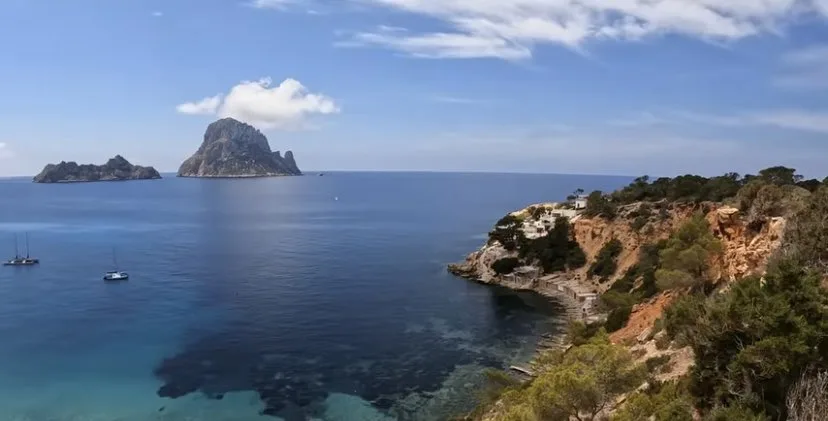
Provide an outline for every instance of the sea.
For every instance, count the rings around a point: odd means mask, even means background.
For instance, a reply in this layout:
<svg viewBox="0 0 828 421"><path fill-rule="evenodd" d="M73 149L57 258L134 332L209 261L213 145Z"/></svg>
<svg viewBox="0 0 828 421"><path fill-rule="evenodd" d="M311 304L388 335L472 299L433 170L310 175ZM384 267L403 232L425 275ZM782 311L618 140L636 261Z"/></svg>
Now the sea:
<svg viewBox="0 0 828 421"><path fill-rule="evenodd" d="M163 180L49 185L22 179L0 179L0 260L27 251L42 262L36 267L0 267L0 421L227 421L322 420L328 421L445 420L474 408L488 368L503 368L530 360L540 336L560 334L564 328L560 304L533 294L485 286L450 276L445 267L482 245L494 222L507 213L533 203L562 200L576 189L609 191L628 183L629 177L511 174L334 172L296 177L249 179L180 179L168 174ZM127 282L105 283L102 274L117 268L131 274Z"/></svg>

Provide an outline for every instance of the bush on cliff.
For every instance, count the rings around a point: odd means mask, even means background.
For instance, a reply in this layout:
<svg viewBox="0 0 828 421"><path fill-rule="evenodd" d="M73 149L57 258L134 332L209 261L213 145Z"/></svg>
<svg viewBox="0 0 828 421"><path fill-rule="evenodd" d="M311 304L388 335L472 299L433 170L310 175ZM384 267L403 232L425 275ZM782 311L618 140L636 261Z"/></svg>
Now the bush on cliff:
<svg viewBox="0 0 828 421"><path fill-rule="evenodd" d="M496 224L494 229L489 234L489 245L495 242L499 242L507 251L513 251L517 249L519 244L524 240L524 235L522 229L522 221L518 218L510 214L500 219Z"/></svg>
<svg viewBox="0 0 828 421"><path fill-rule="evenodd" d="M665 384L655 384L645 391L637 392L631 395L619 410L611 417L609 421L641 421L645 420L658 421L693 421L693 415L692 399L686 389L685 385L676 382Z"/></svg>
<svg viewBox="0 0 828 421"><path fill-rule="evenodd" d="M591 217L603 217L607 219L614 219L617 213L616 205L611 201L610 197L605 195L600 191L594 191L588 195L587 200L586 207L584 210L584 215Z"/></svg>
<svg viewBox="0 0 828 421"><path fill-rule="evenodd" d="M643 382L646 376L644 368L636 363L626 348L611 343L606 332L600 332L585 344L574 347L565 353L555 353L537 368L537 376L525 390L505 393L501 399L506 410L498 419L503 420L541 421L546 420L568 420L570 417L585 421L598 420L598 415L615 403L618 397L633 390Z"/></svg>
<svg viewBox="0 0 828 421"><path fill-rule="evenodd" d="M655 274L658 287L662 290L691 287L705 283L708 279L709 261L712 256L721 252L721 242L711 233L709 224L702 214L696 214L689 220L679 227L668 240L665 248L659 252L661 268L657 270Z"/></svg>
<svg viewBox="0 0 828 421"><path fill-rule="evenodd" d="M597 276L601 278L601 282L605 282L610 276L614 275L617 269L617 258L623 250L623 244L616 238L611 238L599 251L596 257L596 259L590 267L588 272L589 276Z"/></svg>
<svg viewBox="0 0 828 421"><path fill-rule="evenodd" d="M696 175L683 175L672 178L663 177L652 180L647 176L638 177L627 186L611 194L613 204L622 205L642 201L648 201L653 202L663 200L670 202L701 202L705 201L720 202L737 196L743 188L754 182L758 185L797 186L813 191L818 187L819 182L815 180L803 180L802 176L797 174L795 169L779 166L761 170L758 176L750 175L741 176L732 172L719 176L708 178Z"/></svg>
<svg viewBox="0 0 828 421"><path fill-rule="evenodd" d="M491 264L491 269L495 271L496 274L501 275L509 274L513 272L520 264L519 259L514 257L508 257L497 260Z"/></svg>
<svg viewBox="0 0 828 421"><path fill-rule="evenodd" d="M524 237L518 247L519 257L528 262L537 262L545 273L550 273L581 268L585 263L586 259L583 251L575 239L569 221L566 217L560 217L555 220L554 226L547 235L535 239L529 240Z"/></svg>
<svg viewBox="0 0 828 421"><path fill-rule="evenodd" d="M828 186L823 186L807 198L803 208L792 217L788 223L785 235L785 247L789 254L799 259L800 264L816 268L823 271L828 271Z"/></svg>
<svg viewBox="0 0 828 421"><path fill-rule="evenodd" d="M774 419L786 419L786 395L804 371L811 367L828 368L828 337L824 334L828 329L828 291L820 287L821 277L819 273L804 268L794 259L781 258L768 271L764 278L752 277L733 284L729 291L704 299L695 296L682 299L667 309L665 316L665 328L669 336L687 343L694 351L695 363L691 373L691 391L699 408L710 412L718 407L729 408L743 408Z"/></svg>

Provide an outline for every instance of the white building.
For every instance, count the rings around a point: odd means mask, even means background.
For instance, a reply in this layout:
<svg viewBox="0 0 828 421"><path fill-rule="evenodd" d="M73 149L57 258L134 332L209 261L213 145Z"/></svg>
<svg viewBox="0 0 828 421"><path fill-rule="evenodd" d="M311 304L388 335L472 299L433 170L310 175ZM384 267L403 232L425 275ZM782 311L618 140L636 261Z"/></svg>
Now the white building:
<svg viewBox="0 0 828 421"><path fill-rule="evenodd" d="M577 196L574 202L574 206L575 210L581 210L586 208L587 204L587 196L585 195L581 195Z"/></svg>

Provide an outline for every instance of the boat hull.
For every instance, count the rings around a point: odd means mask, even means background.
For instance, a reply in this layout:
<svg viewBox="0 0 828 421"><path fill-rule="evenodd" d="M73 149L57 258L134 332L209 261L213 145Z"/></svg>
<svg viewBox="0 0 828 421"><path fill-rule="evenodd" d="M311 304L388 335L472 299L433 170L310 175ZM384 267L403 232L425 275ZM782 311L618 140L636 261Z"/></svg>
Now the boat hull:
<svg viewBox="0 0 828 421"><path fill-rule="evenodd" d="M125 281L129 279L129 275L127 274L122 274L118 275L105 275L103 278L104 281L113 282L121 281Z"/></svg>

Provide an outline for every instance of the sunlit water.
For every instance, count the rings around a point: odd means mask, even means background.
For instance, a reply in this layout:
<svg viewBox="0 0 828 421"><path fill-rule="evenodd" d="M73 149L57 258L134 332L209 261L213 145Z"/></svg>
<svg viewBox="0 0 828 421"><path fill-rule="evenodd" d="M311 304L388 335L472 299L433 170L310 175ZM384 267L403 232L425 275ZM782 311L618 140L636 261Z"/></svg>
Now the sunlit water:
<svg viewBox="0 0 828 421"><path fill-rule="evenodd" d="M528 359L540 334L559 330L559 307L540 297L490 288L450 277L444 267L480 245L493 222L510 210L543 200L560 200L576 188L610 190L627 182L627 178L541 175L357 173L333 173L326 176L240 180L167 179L158 181L35 186L26 180L0 180L0 259L14 255L14 233L30 233L32 254L43 262L34 268L0 268L0 421L272 420L440 420L473 408L484 367L501 367ZM100 276L113 267L113 248L120 267L132 276L128 282L106 285Z"/></svg>

